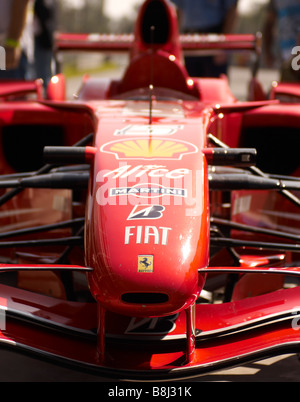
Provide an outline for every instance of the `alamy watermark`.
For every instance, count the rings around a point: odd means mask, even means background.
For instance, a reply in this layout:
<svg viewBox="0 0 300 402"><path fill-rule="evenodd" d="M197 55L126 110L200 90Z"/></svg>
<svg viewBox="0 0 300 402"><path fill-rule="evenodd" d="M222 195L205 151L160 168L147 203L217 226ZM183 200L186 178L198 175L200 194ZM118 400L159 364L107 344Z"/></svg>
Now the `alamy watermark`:
<svg viewBox="0 0 300 402"><path fill-rule="evenodd" d="M292 328L296 331L298 331L300 328L300 318L299 314L300 310L300 307L295 307L292 312L292 315L294 315L294 318L292 320Z"/></svg>
<svg viewBox="0 0 300 402"><path fill-rule="evenodd" d="M0 46L0 70L6 70L6 52L4 47Z"/></svg>
<svg viewBox="0 0 300 402"><path fill-rule="evenodd" d="M292 58L292 63L291 61L292 68L293 70L298 71L300 70L300 46L295 46L292 50L292 55L294 55L296 56Z"/></svg>
<svg viewBox="0 0 300 402"><path fill-rule="evenodd" d="M6 309L2 309L1 307L0 312L0 331L2 331L6 330Z"/></svg>
<svg viewBox="0 0 300 402"><path fill-rule="evenodd" d="M152 165L148 164L134 165L129 165L120 161L119 166L113 170L100 170L96 176L96 182L98 187L96 193L96 200L99 206L112 205L131 205L133 206L146 204L153 205L161 204L165 206L184 206L186 216L198 216L202 214L204 205L203 206L204 177L203 170L192 171L187 168L180 168L170 169L165 165Z"/></svg>

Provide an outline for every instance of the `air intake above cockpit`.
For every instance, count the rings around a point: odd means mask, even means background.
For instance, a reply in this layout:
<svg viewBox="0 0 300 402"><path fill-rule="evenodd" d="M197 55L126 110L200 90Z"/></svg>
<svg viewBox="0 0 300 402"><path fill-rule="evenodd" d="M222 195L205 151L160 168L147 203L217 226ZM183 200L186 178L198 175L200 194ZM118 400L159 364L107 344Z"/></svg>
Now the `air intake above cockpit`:
<svg viewBox="0 0 300 402"><path fill-rule="evenodd" d="M146 8L144 14L142 18L142 29L141 33L142 35L142 39L145 44L165 44L169 39L169 34L170 28L169 17L166 9L164 5L161 1L155 0L150 2ZM152 26L154 28L152 31Z"/></svg>

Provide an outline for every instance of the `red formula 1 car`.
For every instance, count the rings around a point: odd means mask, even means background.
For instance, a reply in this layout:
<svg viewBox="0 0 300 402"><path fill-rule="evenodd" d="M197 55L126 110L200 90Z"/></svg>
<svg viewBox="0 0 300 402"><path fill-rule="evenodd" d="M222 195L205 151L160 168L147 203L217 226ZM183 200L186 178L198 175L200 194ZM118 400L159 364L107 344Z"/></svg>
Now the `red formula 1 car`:
<svg viewBox="0 0 300 402"><path fill-rule="evenodd" d="M64 100L62 75L55 76L49 86L47 99L43 98L40 82L2 82L0 86L1 158L0 234L1 262L1 350L18 352L99 375L116 378L148 380L187 377L277 354L299 351L300 292L297 285L300 272L299 181L300 86L277 85L266 100L255 90L250 101L240 102L232 95L226 78L189 78L183 63L183 51L255 50L258 39L250 35L226 36L179 36L175 8L166 0L146 0L139 11L134 35L118 36L61 35L58 39L59 50L110 50L130 52L129 64L120 80L85 78L74 102Z"/></svg>

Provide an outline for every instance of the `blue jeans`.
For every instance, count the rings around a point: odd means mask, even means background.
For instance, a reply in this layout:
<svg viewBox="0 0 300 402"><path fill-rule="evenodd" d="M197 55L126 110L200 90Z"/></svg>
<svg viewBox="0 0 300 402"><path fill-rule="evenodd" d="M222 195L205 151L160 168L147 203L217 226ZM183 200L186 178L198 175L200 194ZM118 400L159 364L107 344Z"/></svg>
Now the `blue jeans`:
<svg viewBox="0 0 300 402"><path fill-rule="evenodd" d="M46 88L50 80L53 75L52 66L53 54L52 49L43 48L35 43L34 63L35 71L36 78L42 78L44 82L44 87Z"/></svg>

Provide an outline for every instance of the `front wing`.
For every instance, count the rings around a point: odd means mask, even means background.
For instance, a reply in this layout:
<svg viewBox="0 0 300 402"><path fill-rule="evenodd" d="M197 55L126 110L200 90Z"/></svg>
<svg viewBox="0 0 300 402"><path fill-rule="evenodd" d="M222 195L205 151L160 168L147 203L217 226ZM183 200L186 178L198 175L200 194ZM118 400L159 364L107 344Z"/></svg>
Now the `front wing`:
<svg viewBox="0 0 300 402"><path fill-rule="evenodd" d="M108 312L106 322L106 356L103 362L97 353L96 316L96 303L84 303L59 300L47 296L34 294L28 291L1 285L0 311L2 316L0 337L1 347L27 353L32 356L52 361L56 365L66 365L74 369L114 378L147 380L177 378L193 376L278 354L296 352L300 349L300 308L295 307L299 299L299 287L283 289L264 295L242 300L220 304L196 304L195 311L196 321L196 348L193 361L185 362L185 314L159 318L145 318L123 317ZM293 275L299 275L300 268L294 269L284 272ZM226 268L218 268L225 272Z"/></svg>

